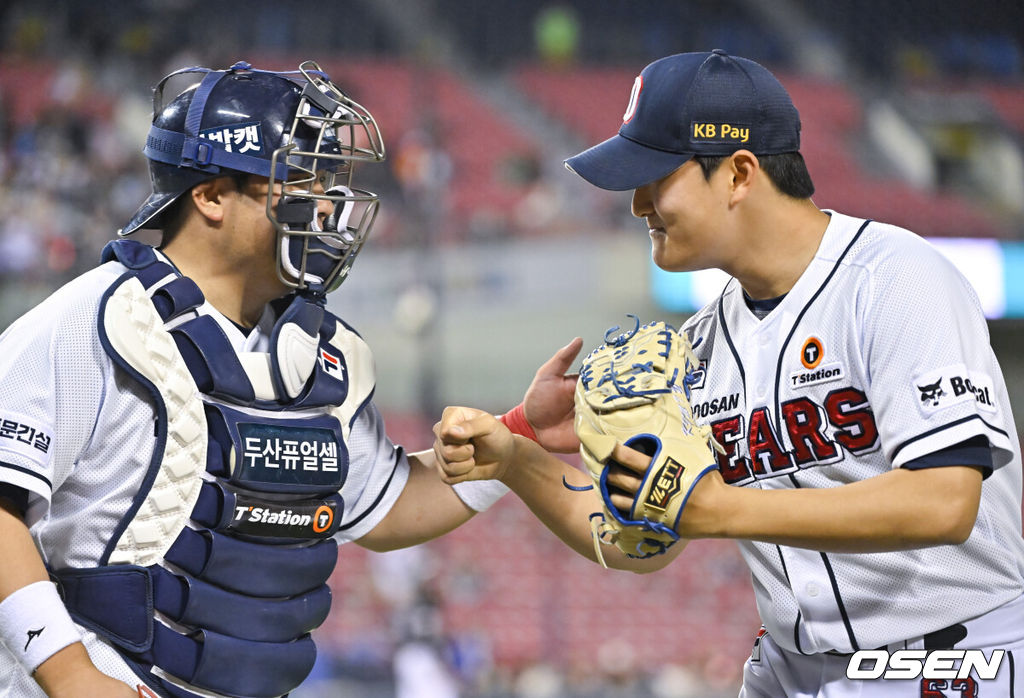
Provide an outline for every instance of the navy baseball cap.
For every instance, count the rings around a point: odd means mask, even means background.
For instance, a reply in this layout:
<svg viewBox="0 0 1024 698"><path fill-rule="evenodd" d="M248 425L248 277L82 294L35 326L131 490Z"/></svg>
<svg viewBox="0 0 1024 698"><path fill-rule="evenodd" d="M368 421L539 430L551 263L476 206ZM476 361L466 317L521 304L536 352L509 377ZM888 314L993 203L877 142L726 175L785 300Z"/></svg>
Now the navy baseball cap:
<svg viewBox="0 0 1024 698"><path fill-rule="evenodd" d="M660 59L646 66L634 82L627 109L617 135L566 160L565 166L599 188L620 191L634 189L666 176L696 155L726 156L745 148L758 156L799 151L800 125L799 115L787 91L769 71L756 62L715 49L709 52L677 54Z"/></svg>

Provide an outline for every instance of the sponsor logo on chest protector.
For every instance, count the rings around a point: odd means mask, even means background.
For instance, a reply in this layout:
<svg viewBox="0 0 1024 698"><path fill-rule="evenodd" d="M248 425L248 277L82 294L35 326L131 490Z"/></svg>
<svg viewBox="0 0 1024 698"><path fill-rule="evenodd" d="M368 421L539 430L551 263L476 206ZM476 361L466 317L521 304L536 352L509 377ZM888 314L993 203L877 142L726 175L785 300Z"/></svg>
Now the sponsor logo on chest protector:
<svg viewBox="0 0 1024 698"><path fill-rule="evenodd" d="M311 500L275 503L237 496L233 519L228 525L228 529L241 533L256 536L283 537L295 538L328 537L336 531L336 504L328 500Z"/></svg>
<svg viewBox="0 0 1024 698"><path fill-rule="evenodd" d="M238 478L243 481L267 483L292 484L330 485L337 481L340 467L347 465L339 462L339 449L335 434L326 428L239 423L238 430L243 450L237 462Z"/></svg>

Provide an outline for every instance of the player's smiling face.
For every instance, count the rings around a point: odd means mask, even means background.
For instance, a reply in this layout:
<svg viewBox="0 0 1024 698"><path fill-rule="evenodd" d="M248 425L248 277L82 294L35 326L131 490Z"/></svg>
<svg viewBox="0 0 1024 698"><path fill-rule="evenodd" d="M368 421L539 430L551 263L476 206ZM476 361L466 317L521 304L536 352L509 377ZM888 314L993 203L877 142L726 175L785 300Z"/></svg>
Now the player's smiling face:
<svg viewBox="0 0 1024 698"><path fill-rule="evenodd" d="M699 164L691 160L662 179L635 189L632 201L632 214L645 220L652 242L652 258L660 268L670 271L687 271L717 266L714 254L719 247L721 226L728 199L715 184L724 167L713 173L710 183L705 177Z"/></svg>

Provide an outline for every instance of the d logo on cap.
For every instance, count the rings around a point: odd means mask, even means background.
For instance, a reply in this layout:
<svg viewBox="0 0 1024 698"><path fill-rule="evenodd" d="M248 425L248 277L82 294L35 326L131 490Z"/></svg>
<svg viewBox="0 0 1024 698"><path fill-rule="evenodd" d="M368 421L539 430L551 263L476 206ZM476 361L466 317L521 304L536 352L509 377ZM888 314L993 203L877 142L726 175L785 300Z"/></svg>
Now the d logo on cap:
<svg viewBox="0 0 1024 698"><path fill-rule="evenodd" d="M635 80L631 91L628 105L623 117L623 123L627 123L632 119L636 112L639 95L643 86L643 80L642 76L637 76Z"/></svg>

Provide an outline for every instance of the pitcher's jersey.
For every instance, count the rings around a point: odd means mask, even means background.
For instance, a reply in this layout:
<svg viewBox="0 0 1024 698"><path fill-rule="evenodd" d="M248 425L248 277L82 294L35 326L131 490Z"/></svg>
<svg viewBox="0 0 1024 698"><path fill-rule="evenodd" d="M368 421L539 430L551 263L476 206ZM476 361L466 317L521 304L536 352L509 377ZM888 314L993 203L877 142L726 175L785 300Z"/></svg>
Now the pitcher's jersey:
<svg viewBox="0 0 1024 698"><path fill-rule="evenodd" d="M991 448L994 471L983 483L981 504L973 532L964 544L873 554L836 554L747 541L739 543L751 570L760 617L775 641L788 650L806 653L868 649L922 635L983 613L1024 594L1024 542L1021 535L1021 460L1018 439L1002 374L990 345L986 322L974 291L955 267L927 242L907 230L830 212L831 219L815 258L780 304L761 321L749 310L738 282L731 278L720 298L697 313L682 327L694 343L703 375L691 394L695 416L711 427L727 454L718 458L725 481L734 486L780 489L835 487L875 476L976 436L986 437Z"/></svg>

